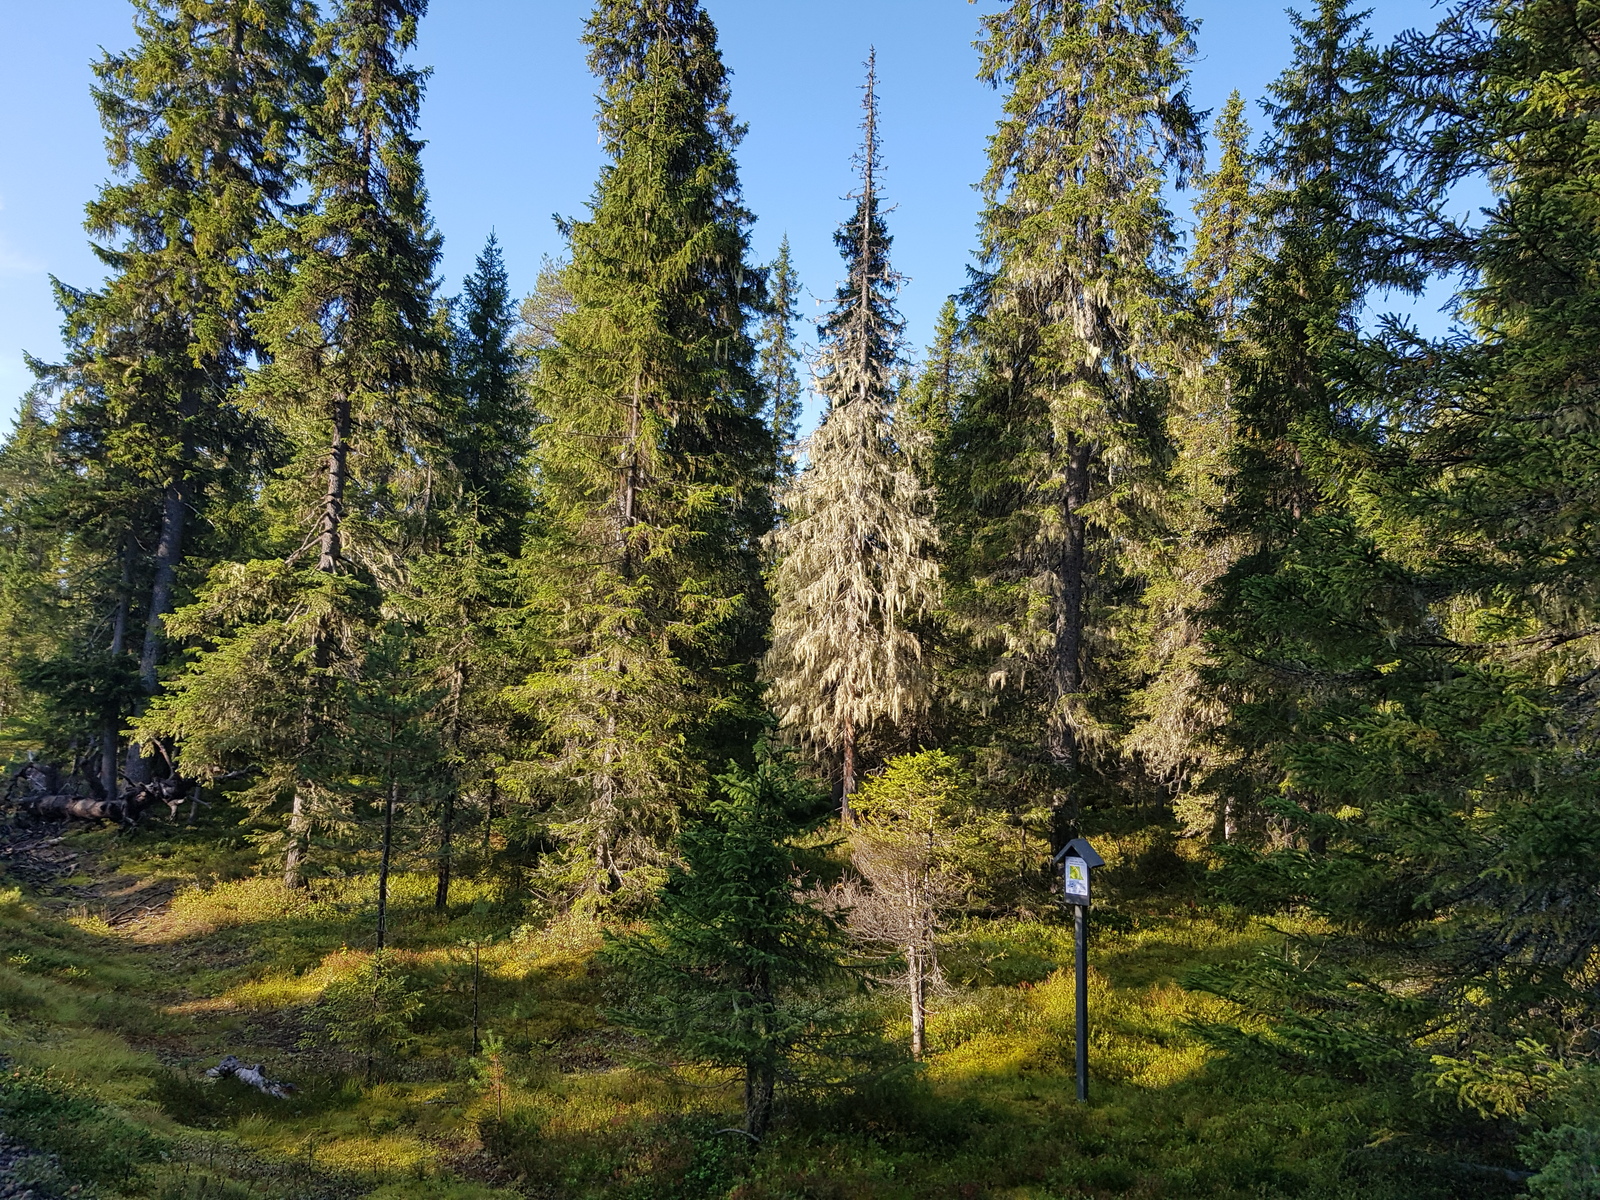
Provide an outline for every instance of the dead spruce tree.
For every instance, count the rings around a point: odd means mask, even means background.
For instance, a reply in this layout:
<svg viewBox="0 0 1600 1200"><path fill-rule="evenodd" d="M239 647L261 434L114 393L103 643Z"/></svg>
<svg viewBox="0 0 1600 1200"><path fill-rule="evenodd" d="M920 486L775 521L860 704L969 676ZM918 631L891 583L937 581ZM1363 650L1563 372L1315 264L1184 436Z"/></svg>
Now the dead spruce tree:
<svg viewBox="0 0 1600 1200"><path fill-rule="evenodd" d="M911 623L935 604L938 578L931 496L917 478L912 458L896 433L894 378L902 326L892 300L900 280L889 264L890 241L879 208L875 57L869 60L856 212L835 236L849 269L831 314L823 322L817 389L828 400L828 413L809 443L809 464L788 494L786 520L773 537L779 560L775 580L777 608L766 668L779 721L819 753L837 761L842 788L841 812L849 820L849 797L858 782L858 743L875 726L903 727L925 703L926 684L920 645Z"/></svg>

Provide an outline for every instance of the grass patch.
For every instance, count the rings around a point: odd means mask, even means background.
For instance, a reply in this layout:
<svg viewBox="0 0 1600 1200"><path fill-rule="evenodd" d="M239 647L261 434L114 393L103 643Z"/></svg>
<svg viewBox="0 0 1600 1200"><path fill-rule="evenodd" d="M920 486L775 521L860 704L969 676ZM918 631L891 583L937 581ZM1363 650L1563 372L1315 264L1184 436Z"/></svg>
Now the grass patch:
<svg viewBox="0 0 1600 1200"><path fill-rule="evenodd" d="M929 1060L851 1096L788 1096L774 1132L758 1151L728 1129L738 1123L738 1082L700 1075L674 1076L637 1066L639 1048L602 1020L603 981L592 963L601 928L583 913L546 921L491 882L459 881L449 911L435 911L430 873L398 870L392 880L390 964L422 998L401 1052L381 1054L368 1087L361 1058L328 1043L319 998L371 960L376 883L355 857L348 875L289 892L258 865L223 806L152 837L72 833L87 870L175 884L168 910L118 929L0 890L0 1050L15 1066L6 1131L44 1150L87 1157L83 1180L132 1200L509 1200L514 1194L546 1200L1098 1200L1102 1197L1347 1200L1490 1200L1516 1191L1431 1149L1430 1116L1394 1092L1297 1074L1221 1055L1196 1030L1238 1017L1224 1001L1180 986L1187 971L1278 946L1282 932L1205 908L1196 889L1201 852L1157 829L1095 839L1112 861L1091 929L1092 1105L1074 1102L1071 927L1064 918L972 920L949 932L945 989L931 998ZM506 1046L507 1078L498 1096L475 1083L470 1070L475 997L481 1032L493 1030ZM233 1079L206 1080L203 1070L230 1052L299 1088L287 1101L265 1096ZM904 1041L909 1034L900 996L889 986L863 997ZM1476 1157L1509 1164L1506 1147L1483 1147ZM143 1148L108 1158L111 1144Z"/></svg>

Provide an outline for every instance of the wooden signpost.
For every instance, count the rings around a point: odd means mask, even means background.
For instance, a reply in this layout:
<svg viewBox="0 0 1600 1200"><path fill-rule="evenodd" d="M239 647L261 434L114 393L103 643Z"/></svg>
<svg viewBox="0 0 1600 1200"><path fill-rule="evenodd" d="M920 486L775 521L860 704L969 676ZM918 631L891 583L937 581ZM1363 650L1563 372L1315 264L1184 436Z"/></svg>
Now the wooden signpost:
<svg viewBox="0 0 1600 1200"><path fill-rule="evenodd" d="M1091 901L1091 874L1094 869L1105 865L1105 861L1086 839L1079 837L1072 840L1056 854L1055 861L1062 863L1064 900L1075 907L1076 1072L1077 1076L1077 1099L1085 1104L1088 1100L1087 933L1088 914Z"/></svg>

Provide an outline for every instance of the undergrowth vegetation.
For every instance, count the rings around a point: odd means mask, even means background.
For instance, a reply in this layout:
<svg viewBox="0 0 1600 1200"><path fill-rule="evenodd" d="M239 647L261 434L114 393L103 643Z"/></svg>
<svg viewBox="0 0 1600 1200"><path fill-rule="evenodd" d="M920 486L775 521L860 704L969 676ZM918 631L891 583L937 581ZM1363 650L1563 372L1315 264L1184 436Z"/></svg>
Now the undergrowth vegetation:
<svg viewBox="0 0 1600 1200"><path fill-rule="evenodd" d="M1071 927L1060 915L963 918L945 930L923 1065L902 1064L850 1089L781 1090L772 1132L758 1148L738 1130L739 1080L659 1058L652 1048L610 1025L600 924L580 914L551 918L508 888L461 880L447 911L435 910L430 876L392 875L389 948L374 956L374 880L357 872L296 892L241 868L233 814L223 808L193 828L153 825L133 835L83 831L68 836L101 879L161 872L181 885L165 910L113 928L93 904L13 889L0 894L0 1056L0 1131L56 1158L58 1191L154 1200L368 1196L388 1200L508 1200L512 1197L791 1200L848 1198L1365 1197L1394 1200L1515 1194L1513 1139L1449 1104L1419 1105L1413 1082L1293 1070L1238 1041L1256 1027L1229 1002L1183 983L1195 971L1282 949L1304 922L1246 919L1206 900L1201 850L1158 829L1096 837L1112 863L1094 924L1090 987L1092 1103L1073 1102ZM297 1088L287 1100L203 1073L228 1053ZM859 996L896 1043L911 1035L900 995L888 987ZM1220 1052L1230 1030L1242 1050Z"/></svg>

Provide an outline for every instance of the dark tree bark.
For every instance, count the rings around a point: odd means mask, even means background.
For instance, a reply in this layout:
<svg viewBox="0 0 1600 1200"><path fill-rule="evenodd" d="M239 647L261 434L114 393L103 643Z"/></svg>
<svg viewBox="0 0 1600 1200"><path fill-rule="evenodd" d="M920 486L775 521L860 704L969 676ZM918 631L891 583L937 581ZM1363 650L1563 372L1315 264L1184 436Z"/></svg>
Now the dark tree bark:
<svg viewBox="0 0 1600 1200"><path fill-rule="evenodd" d="M284 887L292 890L304 887L305 883L302 868L309 838L310 820L302 793L297 790L294 797L288 826L289 846L286 854L283 879Z"/></svg>
<svg viewBox="0 0 1600 1200"><path fill-rule="evenodd" d="M124 544L118 595L114 614L109 652L114 664L126 652L126 640L131 600L133 560L137 547L131 531L127 536ZM101 782L106 799L116 799L120 790L118 783L118 753L120 734L117 719L108 716L102 730Z"/></svg>
<svg viewBox="0 0 1600 1200"><path fill-rule="evenodd" d="M397 781L391 783L386 799L383 838L379 873L376 941L376 948L380 951L385 948L389 873L391 857L393 818L399 785Z"/></svg>
<svg viewBox="0 0 1600 1200"><path fill-rule="evenodd" d="M334 405L332 434L327 467L327 486L323 504L318 571L330 573L338 569L342 554L342 523L348 464L348 445L351 421L351 404L348 397L341 397Z"/></svg>
<svg viewBox="0 0 1600 1200"><path fill-rule="evenodd" d="M1047 751L1052 762L1065 776L1065 790L1056 793L1052 803L1052 850L1058 850L1075 835L1081 805L1078 782L1079 756L1075 733L1066 706L1082 689L1083 617L1087 529L1081 510L1090 497L1092 447L1081 442L1070 445L1064 477L1064 535L1059 552L1052 677L1054 707L1047 731Z"/></svg>
<svg viewBox="0 0 1600 1200"><path fill-rule="evenodd" d="M191 500L186 466L180 466L178 477L167 485L163 497L161 526L154 558L154 575L139 664L140 687L147 700L155 695L159 680L158 674L165 644L164 619L173 610L178 571L183 560L187 515ZM136 784L151 781L154 757L130 746L127 758L127 776ZM182 450L183 462L187 465L190 449L186 444Z"/></svg>
<svg viewBox="0 0 1600 1200"><path fill-rule="evenodd" d="M447 909L452 878L452 854L453 822L456 800L455 789L450 789L445 795L442 806L440 829L440 846L437 869L435 909L441 911Z"/></svg>

